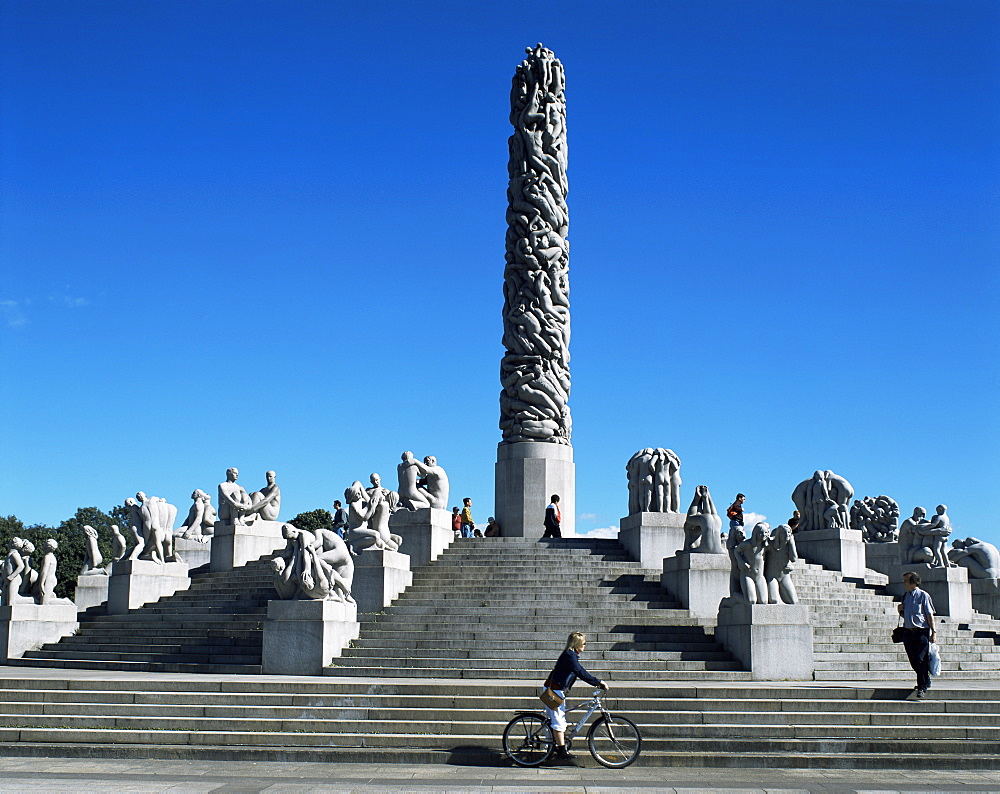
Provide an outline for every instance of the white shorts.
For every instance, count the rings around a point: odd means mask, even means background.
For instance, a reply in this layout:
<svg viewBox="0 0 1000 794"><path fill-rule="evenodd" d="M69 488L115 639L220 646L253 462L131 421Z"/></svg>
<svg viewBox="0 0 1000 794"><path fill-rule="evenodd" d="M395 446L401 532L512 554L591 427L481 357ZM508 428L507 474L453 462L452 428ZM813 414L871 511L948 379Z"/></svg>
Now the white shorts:
<svg viewBox="0 0 1000 794"><path fill-rule="evenodd" d="M545 705L546 716L550 719L552 731L564 731L566 727L565 708L566 704L564 699L563 703L555 709L551 709ZM552 690L559 696L565 698L565 691L563 690Z"/></svg>

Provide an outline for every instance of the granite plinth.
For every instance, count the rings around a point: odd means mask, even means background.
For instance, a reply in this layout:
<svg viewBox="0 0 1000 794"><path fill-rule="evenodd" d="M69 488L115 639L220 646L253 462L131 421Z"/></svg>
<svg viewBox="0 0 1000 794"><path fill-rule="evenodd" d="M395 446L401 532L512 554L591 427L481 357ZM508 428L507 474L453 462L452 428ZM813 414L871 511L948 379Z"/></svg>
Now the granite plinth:
<svg viewBox="0 0 1000 794"><path fill-rule="evenodd" d="M906 571L913 571L921 577L920 588L930 595L937 614L948 616L957 622L970 622L973 617L972 592L967 569L960 567L942 567L932 568L926 563L913 563L905 565L895 565L889 572L890 581L886 588L888 593L899 596L906 592L901 578Z"/></svg>
<svg viewBox="0 0 1000 794"><path fill-rule="evenodd" d="M865 543L866 567L883 574L889 575L891 569L899 564L899 542L885 542Z"/></svg>
<svg viewBox="0 0 1000 794"><path fill-rule="evenodd" d="M754 680L811 680L814 672L813 638L809 607L805 605L771 604L751 604L742 598L728 598L720 608L714 637L750 671Z"/></svg>
<svg viewBox="0 0 1000 794"><path fill-rule="evenodd" d="M211 547L211 568L212 572L232 570L285 547L287 541L282 537L281 528L285 522L258 520L249 525L235 525L216 522Z"/></svg>
<svg viewBox="0 0 1000 794"><path fill-rule="evenodd" d="M644 568L662 570L663 560L680 551L684 545L684 524L687 516L683 513L661 512L639 512L621 519L618 539L634 559L638 561Z"/></svg>
<svg viewBox="0 0 1000 794"><path fill-rule="evenodd" d="M864 579L866 564L866 551L861 530L839 528L803 531L794 533L795 545L799 557L809 562L821 565L825 568L842 572L845 577Z"/></svg>
<svg viewBox="0 0 1000 794"><path fill-rule="evenodd" d="M717 618L721 601L729 596L730 588L731 562L728 554L678 552L675 556L664 558L662 562L661 586L697 618Z"/></svg>
<svg viewBox="0 0 1000 794"><path fill-rule="evenodd" d="M204 542L196 540L175 536L173 541L174 549L181 559L188 564L189 570L193 570L210 565L211 559L212 536L204 536Z"/></svg>
<svg viewBox="0 0 1000 794"><path fill-rule="evenodd" d="M290 675L317 675L355 639L359 636L360 624L357 619L357 604L323 600L273 600L268 602L267 615L263 625L262 673L267 674Z"/></svg>
<svg viewBox="0 0 1000 794"><path fill-rule="evenodd" d="M379 613L386 607L407 587L412 583L413 574L410 569L410 560L408 555L393 551L368 549L359 553L355 560L355 569L351 596L356 600L358 613Z"/></svg>
<svg viewBox="0 0 1000 794"><path fill-rule="evenodd" d="M400 510L390 516L389 527L391 532L400 535L403 539L402 547L409 558L411 567L415 568L425 566L438 557L454 539L454 533L451 524L451 513L447 510L436 508L421 508L414 511Z"/></svg>
<svg viewBox="0 0 1000 794"><path fill-rule="evenodd" d="M109 614L123 614L181 590L187 590L191 582L188 572L188 565L184 562L170 562L161 564L150 560L123 560L113 563L108 589L108 605L107 610Z"/></svg>
<svg viewBox="0 0 1000 794"><path fill-rule="evenodd" d="M545 510L553 494L560 495L561 531L564 536L571 535L575 529L575 467L572 447L567 444L539 442L511 442L498 445L495 473L495 517L505 537L540 537L544 531Z"/></svg>
<svg viewBox="0 0 1000 794"><path fill-rule="evenodd" d="M110 575L98 574L78 576L76 588L73 599L80 613L92 607L105 603L108 599Z"/></svg>
<svg viewBox="0 0 1000 794"><path fill-rule="evenodd" d="M28 603L0 606L0 649L3 653L5 661L9 659L21 658L26 651L37 649L48 643L56 642L63 637L71 635L79 628L76 604L62 599L63 603L37 604Z"/></svg>
<svg viewBox="0 0 1000 794"><path fill-rule="evenodd" d="M991 615L996 618L1000 619L1000 579L970 579L970 585L973 608L977 611Z"/></svg>

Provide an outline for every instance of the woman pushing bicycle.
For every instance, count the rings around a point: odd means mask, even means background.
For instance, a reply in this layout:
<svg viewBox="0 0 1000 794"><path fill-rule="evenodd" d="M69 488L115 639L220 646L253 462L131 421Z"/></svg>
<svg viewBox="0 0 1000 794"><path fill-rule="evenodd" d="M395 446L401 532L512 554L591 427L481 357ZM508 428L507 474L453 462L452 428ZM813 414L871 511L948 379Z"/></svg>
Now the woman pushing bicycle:
<svg viewBox="0 0 1000 794"><path fill-rule="evenodd" d="M544 686L554 692L562 701L553 708L545 705L546 714L550 720L552 733L555 741L555 751L557 759L568 760L573 758L565 745L564 733L566 728L566 698L574 682L579 678L592 685L607 691L608 685L589 673L579 661L579 655L586 646L586 635L578 630L569 634L565 649L559 657Z"/></svg>

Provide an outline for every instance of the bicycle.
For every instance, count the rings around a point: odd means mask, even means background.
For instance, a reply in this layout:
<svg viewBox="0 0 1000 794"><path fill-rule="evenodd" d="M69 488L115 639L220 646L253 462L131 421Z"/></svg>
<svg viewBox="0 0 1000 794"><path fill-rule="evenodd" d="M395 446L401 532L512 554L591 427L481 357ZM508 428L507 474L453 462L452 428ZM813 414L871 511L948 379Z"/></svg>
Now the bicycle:
<svg viewBox="0 0 1000 794"><path fill-rule="evenodd" d="M564 736L568 752L573 738L596 710L602 715L592 724L587 734L587 743L590 754L598 763L610 768L624 768L633 763L639 756L642 744L642 736L637 726L629 719L619 716L613 716L604 706L601 700L602 689L595 689L591 698L565 711L587 710L576 725L567 729ZM555 748L550 719L541 712L533 711L517 711L515 717L509 721L503 732L503 746L506 754L517 766L534 767L541 765L553 755Z"/></svg>

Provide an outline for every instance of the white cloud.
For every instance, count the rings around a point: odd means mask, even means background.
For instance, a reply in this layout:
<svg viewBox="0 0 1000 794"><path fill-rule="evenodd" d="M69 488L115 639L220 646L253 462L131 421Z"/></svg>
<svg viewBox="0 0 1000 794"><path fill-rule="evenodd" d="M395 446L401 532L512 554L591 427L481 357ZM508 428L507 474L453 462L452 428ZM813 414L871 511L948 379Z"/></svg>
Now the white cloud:
<svg viewBox="0 0 1000 794"><path fill-rule="evenodd" d="M756 524L768 520L766 515L753 512L744 512L744 524L748 533L749 533Z"/></svg>
<svg viewBox="0 0 1000 794"><path fill-rule="evenodd" d="M597 518L597 514L593 513L582 513L578 515L578 520L593 520Z"/></svg>
<svg viewBox="0 0 1000 794"><path fill-rule="evenodd" d="M29 322L28 318L17 301L7 300L0 300L0 316L8 327L15 328L25 327Z"/></svg>
<svg viewBox="0 0 1000 794"><path fill-rule="evenodd" d="M576 531L571 535L564 534L564 537L573 537L593 539L602 538L609 538L614 539L618 537L619 528L616 526L610 526L608 527L596 528L584 532Z"/></svg>

